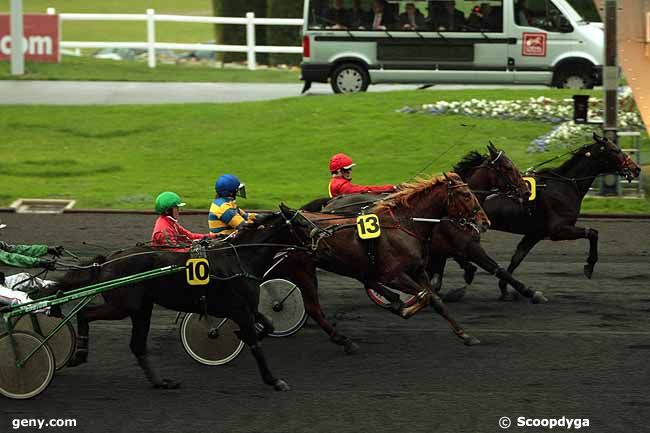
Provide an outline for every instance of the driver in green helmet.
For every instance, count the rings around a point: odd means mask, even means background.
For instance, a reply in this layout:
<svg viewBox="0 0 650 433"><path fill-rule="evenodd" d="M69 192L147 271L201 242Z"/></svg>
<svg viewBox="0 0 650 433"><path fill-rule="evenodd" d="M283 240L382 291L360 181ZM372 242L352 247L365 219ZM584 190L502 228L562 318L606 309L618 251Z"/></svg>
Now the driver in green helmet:
<svg viewBox="0 0 650 433"><path fill-rule="evenodd" d="M175 247L172 251L187 251L193 240L197 240L214 237L210 234L199 234L191 232L180 225L178 221L180 212L179 208L185 206L179 195L173 192L163 192L156 197L155 206L155 211L160 215L156 221L151 239L151 245L155 247Z"/></svg>

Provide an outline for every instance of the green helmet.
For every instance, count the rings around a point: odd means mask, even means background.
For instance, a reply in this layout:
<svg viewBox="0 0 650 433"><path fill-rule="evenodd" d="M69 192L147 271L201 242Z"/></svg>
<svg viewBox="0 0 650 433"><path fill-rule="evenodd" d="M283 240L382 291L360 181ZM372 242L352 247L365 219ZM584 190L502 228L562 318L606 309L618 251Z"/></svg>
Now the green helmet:
<svg viewBox="0 0 650 433"><path fill-rule="evenodd" d="M180 207L186 205L182 201L179 195L173 192L162 192L157 196L155 203L155 209L156 213L161 214L165 212L169 209L176 206Z"/></svg>

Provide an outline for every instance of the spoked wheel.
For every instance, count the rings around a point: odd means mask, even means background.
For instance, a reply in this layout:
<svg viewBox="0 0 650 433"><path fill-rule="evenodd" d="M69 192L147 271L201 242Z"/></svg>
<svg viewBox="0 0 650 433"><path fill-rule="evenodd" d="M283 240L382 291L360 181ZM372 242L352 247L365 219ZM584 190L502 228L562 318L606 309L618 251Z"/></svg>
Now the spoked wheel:
<svg viewBox="0 0 650 433"><path fill-rule="evenodd" d="M212 366L223 365L235 359L242 351L244 344L234 332L239 330L239 326L233 321L227 318L207 317L198 314L190 313L183 318L181 325L181 339L184 349L193 359L202 364Z"/></svg>
<svg viewBox="0 0 650 433"><path fill-rule="evenodd" d="M265 282L260 285L260 295L258 311L272 321L274 326L274 332L268 334L272 337L285 337L293 334L300 330L307 320L307 314L305 310L301 292L299 288L291 282L283 279L274 279Z"/></svg>
<svg viewBox="0 0 650 433"><path fill-rule="evenodd" d="M390 302L376 291L370 288L366 289L366 293L371 300L377 305L383 308L389 308ZM401 297L400 298L406 307L411 306L417 302L416 296L393 290L390 291L397 294Z"/></svg>
<svg viewBox="0 0 650 433"><path fill-rule="evenodd" d="M64 368L74 353L77 340L76 333L72 324L68 321L47 343L55 359L55 366L57 371ZM52 331L64 319L48 316L39 312L33 316L29 315L22 316L14 325L15 330L27 331L43 337L49 335ZM35 328L33 320L37 320L40 331Z"/></svg>
<svg viewBox="0 0 650 433"><path fill-rule="evenodd" d="M16 366L16 354L19 360L24 358L41 344L42 340L36 335L23 331L12 332L12 337L5 333L0 336L0 394L13 399L28 399L38 395L45 390L53 378L55 370L55 363L53 354L47 344L40 347L25 364L20 367ZM12 346L11 338L13 338L15 345L15 356Z"/></svg>

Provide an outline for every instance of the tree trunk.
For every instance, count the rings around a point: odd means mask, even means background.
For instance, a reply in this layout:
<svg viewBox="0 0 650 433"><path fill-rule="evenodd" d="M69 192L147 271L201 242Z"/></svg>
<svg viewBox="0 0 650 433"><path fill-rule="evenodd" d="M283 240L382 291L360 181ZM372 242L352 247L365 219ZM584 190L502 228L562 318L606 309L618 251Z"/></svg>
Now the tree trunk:
<svg viewBox="0 0 650 433"><path fill-rule="evenodd" d="M301 42L301 28L298 26L267 26L267 40L269 45L286 46L300 46ZM268 17L275 18L301 18L303 15L303 0L267 0L268 9ZM284 64L295 65L299 64L302 58L301 54L293 54L271 53L269 56L269 64L273 65Z"/></svg>

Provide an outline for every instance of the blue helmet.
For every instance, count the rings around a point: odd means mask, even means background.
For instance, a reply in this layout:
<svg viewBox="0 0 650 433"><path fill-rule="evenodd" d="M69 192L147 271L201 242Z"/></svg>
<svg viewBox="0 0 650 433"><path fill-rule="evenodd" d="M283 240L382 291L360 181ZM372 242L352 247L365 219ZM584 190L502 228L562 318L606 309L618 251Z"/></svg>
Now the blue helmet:
<svg viewBox="0 0 650 433"><path fill-rule="evenodd" d="M237 177L231 174L224 174L218 178L215 184L215 190L219 196L235 196L239 190L241 185L242 185Z"/></svg>

